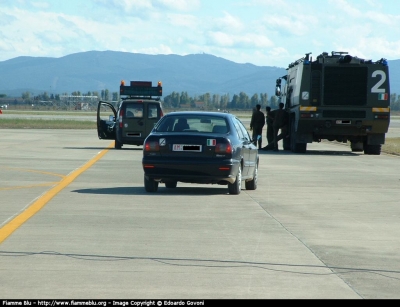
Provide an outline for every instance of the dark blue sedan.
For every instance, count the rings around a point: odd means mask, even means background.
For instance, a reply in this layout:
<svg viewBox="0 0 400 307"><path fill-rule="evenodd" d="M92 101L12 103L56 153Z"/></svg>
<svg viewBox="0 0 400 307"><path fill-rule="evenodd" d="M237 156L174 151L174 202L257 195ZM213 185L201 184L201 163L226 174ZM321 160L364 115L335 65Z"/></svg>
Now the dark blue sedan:
<svg viewBox="0 0 400 307"><path fill-rule="evenodd" d="M230 194L240 194L242 187L242 182L244 182L246 190L255 190L257 186L258 167L259 159L258 150L252 141L250 135L244 125L235 115L228 113L194 111L170 112L161 118L144 142L142 163L144 172L144 187L147 192L156 192L160 183L164 183L166 188L177 188L177 182L204 184L227 185Z"/></svg>

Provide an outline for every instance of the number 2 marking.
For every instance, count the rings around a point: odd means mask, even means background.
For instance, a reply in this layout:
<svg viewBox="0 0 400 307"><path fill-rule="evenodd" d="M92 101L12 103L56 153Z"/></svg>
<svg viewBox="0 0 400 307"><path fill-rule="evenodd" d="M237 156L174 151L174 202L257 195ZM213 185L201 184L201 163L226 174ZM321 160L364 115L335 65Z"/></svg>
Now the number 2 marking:
<svg viewBox="0 0 400 307"><path fill-rule="evenodd" d="M386 80L386 76L385 72L381 70L377 70L372 73L372 76L373 78L376 77L380 75L381 77L381 79L372 87L371 92L374 93L385 93L385 89L380 87Z"/></svg>

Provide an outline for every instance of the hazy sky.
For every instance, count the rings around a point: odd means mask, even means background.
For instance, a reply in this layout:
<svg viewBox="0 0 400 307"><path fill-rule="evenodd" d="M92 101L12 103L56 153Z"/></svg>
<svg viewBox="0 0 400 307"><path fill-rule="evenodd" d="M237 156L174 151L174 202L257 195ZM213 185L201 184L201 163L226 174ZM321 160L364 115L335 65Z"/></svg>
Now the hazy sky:
<svg viewBox="0 0 400 307"><path fill-rule="evenodd" d="M181 55L207 53L239 63L250 63L260 66L271 66L286 67L309 52L315 57L325 51L347 51L351 55L366 59L378 60L384 58L389 60L400 59L400 0L36 0L0 0L0 61L22 56L45 57L61 57L69 54L94 50L101 51L108 50L150 54L176 54Z"/></svg>

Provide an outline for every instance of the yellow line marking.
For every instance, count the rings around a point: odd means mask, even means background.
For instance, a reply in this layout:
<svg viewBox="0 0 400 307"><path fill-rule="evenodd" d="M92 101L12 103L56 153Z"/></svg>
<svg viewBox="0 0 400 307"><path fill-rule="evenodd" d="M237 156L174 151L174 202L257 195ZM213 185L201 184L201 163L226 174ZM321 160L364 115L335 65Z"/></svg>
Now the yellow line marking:
<svg viewBox="0 0 400 307"><path fill-rule="evenodd" d="M55 186L34 202L27 208L21 213L6 224L0 229L0 244L17 229L40 210L56 195L76 179L80 175L94 164L99 160L115 145L113 141L107 148L103 150L93 158L84 165L66 176Z"/></svg>
<svg viewBox="0 0 400 307"><path fill-rule="evenodd" d="M0 191L5 190L22 189L27 188L31 188L47 186L54 186L52 185L59 183L57 182L49 182L45 183L39 184L34 185L20 186L4 187L0 188Z"/></svg>
<svg viewBox="0 0 400 307"><path fill-rule="evenodd" d="M16 171L25 172L39 173L40 174L55 176L62 178L66 177L64 176L66 175L49 172L37 170L19 168L9 167L0 167L0 169L4 169ZM46 186L52 186L59 182L49 182L45 183L31 185L21 186L4 187L0 187L0 191L5 190L19 189L28 188L32 188Z"/></svg>
<svg viewBox="0 0 400 307"><path fill-rule="evenodd" d="M65 175L49 172L37 170L27 169L17 168L9 167L5 167L5 169L15 170L17 171L26 172L30 172L42 174L48 175L55 176L63 178L65 177Z"/></svg>

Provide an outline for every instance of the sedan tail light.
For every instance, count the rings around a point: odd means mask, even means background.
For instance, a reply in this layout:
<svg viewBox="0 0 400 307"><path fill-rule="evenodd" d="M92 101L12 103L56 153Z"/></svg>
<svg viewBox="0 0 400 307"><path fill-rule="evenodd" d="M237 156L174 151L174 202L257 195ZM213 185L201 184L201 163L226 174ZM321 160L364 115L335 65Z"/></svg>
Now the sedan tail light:
<svg viewBox="0 0 400 307"><path fill-rule="evenodd" d="M215 147L215 153L220 154L231 154L232 152L232 147L230 143L217 143Z"/></svg>
<svg viewBox="0 0 400 307"><path fill-rule="evenodd" d="M146 141L144 145L144 151L147 152L156 152L160 151L159 141Z"/></svg>

